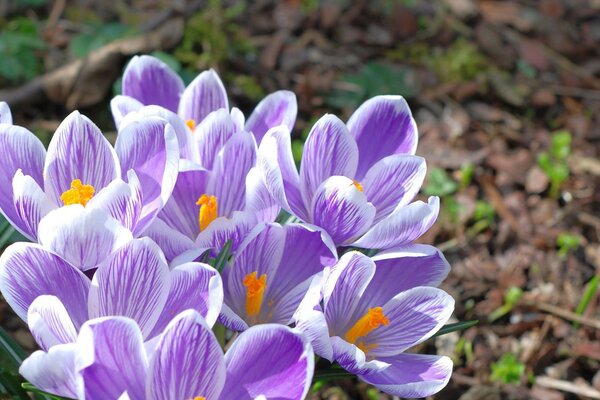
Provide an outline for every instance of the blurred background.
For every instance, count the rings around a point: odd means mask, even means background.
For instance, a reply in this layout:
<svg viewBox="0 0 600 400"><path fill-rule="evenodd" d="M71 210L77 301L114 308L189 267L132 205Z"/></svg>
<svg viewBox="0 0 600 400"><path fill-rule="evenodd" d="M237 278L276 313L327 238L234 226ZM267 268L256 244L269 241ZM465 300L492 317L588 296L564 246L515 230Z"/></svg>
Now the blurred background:
<svg viewBox="0 0 600 400"><path fill-rule="evenodd" d="M111 97L120 93L120 77L127 62L135 54L153 54L169 64L188 84L202 69L215 68L223 80L232 102L248 115L262 96L279 89L294 90L299 100L299 115L294 132L293 151L299 163L304 140L314 122L327 111L345 119L365 100L377 94L402 94L411 106L420 131L419 153L428 160L428 176L421 195L438 195L443 199L440 220L422 240L442 248L453 268L443 287L457 299L454 321L480 320L477 326L429 340L416 350L448 355L456 362L451 384L435 399L487 400L504 399L600 399L600 309L598 291L600 256L600 0L481 1L471 0L326 0L188 1L0 0L0 99L10 104L16 123L34 131L46 144L63 117L78 108L114 140L115 128L108 108ZM390 399L364 384L348 379L331 381L313 389L312 399ZM29 352L36 347L25 325L0 301L1 340L14 340ZM0 353L0 398L16 398L6 387L14 368ZM3 219L0 224L0 242L5 244L20 239Z"/></svg>

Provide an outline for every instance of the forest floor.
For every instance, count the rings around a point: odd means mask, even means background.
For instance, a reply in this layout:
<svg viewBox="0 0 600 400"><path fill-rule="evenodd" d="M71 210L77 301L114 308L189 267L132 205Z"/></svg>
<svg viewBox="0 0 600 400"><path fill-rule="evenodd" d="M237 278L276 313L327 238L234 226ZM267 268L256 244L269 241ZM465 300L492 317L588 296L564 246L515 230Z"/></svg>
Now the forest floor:
<svg viewBox="0 0 600 400"><path fill-rule="evenodd" d="M443 287L457 300L453 321L479 320L476 326L427 341L418 351L450 355L456 364L449 386L433 398L469 400L518 399L556 400L581 398L600 399L600 298L597 294L600 259L600 0L483 1L453 0L434 2L414 0L330 1L303 0L236 2L227 1L189 2L121 2L109 9L101 1L47 2L42 0L0 3L0 50L9 32L32 40L19 42L24 48L0 59L0 99L10 101L17 124L28 127L46 140L70 110L78 107L110 135L115 133L107 103L120 89L117 80L128 57L137 52L154 53L168 62L188 81L200 71L214 66L223 79L233 102L248 114L264 94L280 89L293 89L299 100L299 116L294 133L294 154L298 156L310 127L318 117L329 111L346 119L361 102L376 94L400 94L408 99L420 131L418 154L426 157L429 174L422 194L442 197L442 213L437 223L421 241L441 247L453 268ZM327 383L311 398L342 399L385 399L358 382L340 380ZM6 304L0 302L0 322L27 349L35 348L31 337ZM15 53L12 69L6 61Z"/></svg>

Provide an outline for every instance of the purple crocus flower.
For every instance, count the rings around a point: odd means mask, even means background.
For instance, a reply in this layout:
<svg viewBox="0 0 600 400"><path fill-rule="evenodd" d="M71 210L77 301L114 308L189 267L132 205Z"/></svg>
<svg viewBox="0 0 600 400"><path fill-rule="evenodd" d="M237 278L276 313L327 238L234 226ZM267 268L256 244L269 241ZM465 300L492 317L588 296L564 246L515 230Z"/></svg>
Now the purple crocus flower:
<svg viewBox="0 0 600 400"><path fill-rule="evenodd" d="M0 123L12 125L13 122L11 110L6 102L0 102Z"/></svg>
<svg viewBox="0 0 600 400"><path fill-rule="evenodd" d="M179 134L186 137L178 141L188 146L179 150L189 158L180 161L179 174L170 198L154 223L145 233L159 243L170 261L184 252L190 252L196 255L207 248L219 250L224 243L219 239L227 236L233 240L234 251L244 235L260 221L273 221L279 213L279 208L266 189L259 173L255 168L257 150L254 136L244 130L227 110L220 109L209 114L195 129L193 134L186 128ZM145 115L161 112L162 117L171 112L153 105L129 114L121 124L127 126L127 121L132 114ZM170 119L178 119L173 114Z"/></svg>
<svg viewBox="0 0 600 400"><path fill-rule="evenodd" d="M109 186L113 196L104 193L96 206L105 209L127 225L137 235L150 224L169 197L177 176L178 149L177 140L172 128L164 119L150 118L136 120L121 131L113 148L95 125L87 118L75 111L62 122L53 136L47 152L40 140L27 129L14 125L0 124L0 153L4 155L0 162L0 185L6 189L0 192L0 209L6 218L22 233L31 240L38 240L38 222L49 212L64 205L77 204L86 205Z"/></svg>
<svg viewBox="0 0 600 400"><path fill-rule="evenodd" d="M295 316L296 327L309 336L318 355L331 361L337 361L342 367L385 392L405 398L426 397L439 391L448 383L452 370L452 361L446 357L405 353L406 350L428 339L443 326L453 311L455 301L446 293L436 287L449 272L449 265L438 250L428 245L414 245L402 250L380 253L372 259L355 251L343 254L336 266L327 272L321 287L322 303L318 285L313 285Z"/></svg>
<svg viewBox="0 0 600 400"><path fill-rule="evenodd" d="M211 325L215 322L221 309L223 294L221 279L216 269L201 263L184 263L170 270L164 257L158 246L148 238L132 239L116 229L111 235L108 228L103 230L92 225L96 223L107 227L114 226L117 222L95 210L89 210L86 215L80 215L70 227L58 226L59 233L52 237L42 236L48 248L38 244L16 243L8 247L0 258L0 291L18 316L27 322L32 333L41 348L48 350L51 346L73 342L80 327L89 319L104 316L126 316L136 320L146 339L152 338L161 332L173 316L188 308L198 309ZM91 279L73 264L86 263L85 257L90 258L84 266L93 268L89 272L96 271ZM96 249L101 254L108 253L100 261L95 253ZM54 212L69 214L62 209Z"/></svg>
<svg viewBox="0 0 600 400"><path fill-rule="evenodd" d="M226 91L222 82L216 72L212 69L202 72L186 87L180 77L165 63L154 57L146 55L133 57L124 71L122 85L122 95L115 97L111 103L111 107L117 126L125 115L140 108L145 105L157 105L177 114L192 128L202 122L211 112L221 109L229 110L229 104ZM284 124L290 131L295 123L297 111L297 104L295 94L289 91L277 91L264 98L257 106L246 123L243 115L239 110L235 111L236 119L247 132L253 133L259 144L264 134L272 127Z"/></svg>
<svg viewBox="0 0 600 400"><path fill-rule="evenodd" d="M37 387L55 394L83 399L157 399L232 400L255 399L303 399L309 390L314 369L313 351L308 341L290 328L279 325L263 325L251 328L239 336L224 356L214 334L196 311L188 310L176 316L153 345L144 344L141 330L132 319L121 317L100 318L86 322L82 328L76 344L55 346L46 353L38 351L24 361L20 373Z"/></svg>
<svg viewBox="0 0 600 400"><path fill-rule="evenodd" d="M299 174L295 167L291 151L289 131L284 127L273 128L265 136L259 148L258 165L263 175L266 186L280 206L303 221L322 227L329 233L336 245L355 246L364 248L383 249L393 248L410 243L420 236L435 222L439 209L439 199L432 196L427 204L420 201L411 202L423 182L426 168L424 158L414 156L418 138L416 126L406 102L401 96L377 96L367 101L354 113L346 124L333 115L325 115L313 127L306 141Z"/></svg>
<svg viewBox="0 0 600 400"><path fill-rule="evenodd" d="M224 303L219 321L231 329L241 331L253 325L268 323L290 324L294 313L302 300L314 275L322 271L325 266L333 265L337 258L334 246L326 235L314 228L298 224L281 225L274 223L260 225L251 232L239 249L230 266L226 266L222 273L224 285Z"/></svg>

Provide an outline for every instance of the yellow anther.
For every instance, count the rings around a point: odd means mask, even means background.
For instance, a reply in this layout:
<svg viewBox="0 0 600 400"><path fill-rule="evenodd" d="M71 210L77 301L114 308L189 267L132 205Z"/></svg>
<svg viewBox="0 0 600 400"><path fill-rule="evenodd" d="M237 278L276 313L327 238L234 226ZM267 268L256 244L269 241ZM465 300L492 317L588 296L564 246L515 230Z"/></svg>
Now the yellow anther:
<svg viewBox="0 0 600 400"><path fill-rule="evenodd" d="M357 180L353 180L353 183L356 188L361 192L365 191L364 190L363 187Z"/></svg>
<svg viewBox="0 0 600 400"><path fill-rule="evenodd" d="M196 125L196 124L195 120L191 119L189 119L185 121L185 124L193 131Z"/></svg>
<svg viewBox="0 0 600 400"><path fill-rule="evenodd" d="M81 179L74 179L71 183L70 189L64 191L60 197L64 204L65 205L80 204L85 206L89 200L94 196L95 190L92 185L82 184Z"/></svg>
<svg viewBox="0 0 600 400"><path fill-rule="evenodd" d="M365 336L382 325L386 326L390 323L383 313L383 307L376 307L374 308L370 308L347 332L345 336L345 340L352 344L356 344L358 338ZM366 351L370 346L366 346L362 342L362 346Z"/></svg>
<svg viewBox="0 0 600 400"><path fill-rule="evenodd" d="M217 217L218 209L217 198L214 196L210 196L203 194L198 200L195 204L200 206L199 215L199 223L200 231L202 231L208 227L212 221L214 221Z"/></svg>
<svg viewBox="0 0 600 400"><path fill-rule="evenodd" d="M206 400L206 398L201 396L197 396L192 399L193 400Z"/></svg>
<svg viewBox="0 0 600 400"><path fill-rule="evenodd" d="M243 284L246 288L246 314L251 317L257 316L260 312L266 287L267 274L262 274L259 278L257 272L255 271L245 276Z"/></svg>

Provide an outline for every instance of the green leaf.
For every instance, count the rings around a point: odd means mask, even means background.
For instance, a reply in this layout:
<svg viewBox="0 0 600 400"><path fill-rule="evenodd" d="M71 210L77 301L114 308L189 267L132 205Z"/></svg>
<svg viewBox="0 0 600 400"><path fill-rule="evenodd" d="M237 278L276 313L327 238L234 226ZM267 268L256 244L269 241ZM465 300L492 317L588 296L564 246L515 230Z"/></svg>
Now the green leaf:
<svg viewBox="0 0 600 400"><path fill-rule="evenodd" d="M354 375L345 370L337 364L333 364L333 365L326 369L320 370L315 371L313 379L313 383L326 382L335 379L345 379L354 377Z"/></svg>
<svg viewBox="0 0 600 400"><path fill-rule="evenodd" d="M435 337L447 334L453 332L463 330L465 330L478 324L480 320L471 320L469 321L460 322L456 323L448 324L441 328L437 333L432 336Z"/></svg>
<svg viewBox="0 0 600 400"><path fill-rule="evenodd" d="M594 276L586 285L583 295L576 309L575 313L578 315L583 315L589 304L593 298L596 294L598 289L599 280L599 276ZM580 325L576 322L573 326L577 327Z"/></svg>
<svg viewBox="0 0 600 400"><path fill-rule="evenodd" d="M455 193L458 187L457 183L447 174L445 170L438 168L434 168L430 171L428 183L423 189L423 193L430 196L438 196L443 197Z"/></svg>
<svg viewBox="0 0 600 400"><path fill-rule="evenodd" d="M490 378L494 381L500 381L506 384L518 384L525 372L525 365L518 360L514 354L510 353L505 353L497 362L492 364L491 367L492 372Z"/></svg>
<svg viewBox="0 0 600 400"><path fill-rule="evenodd" d="M28 356L26 352L4 329L0 327L0 361L2 361L0 365L8 367L11 366L17 370L20 366L25 358Z"/></svg>
<svg viewBox="0 0 600 400"><path fill-rule="evenodd" d="M230 252L232 244L232 240L228 240L221 250L220 252L214 260L214 263L212 264L217 271L220 272L222 271L230 256Z"/></svg>
<svg viewBox="0 0 600 400"><path fill-rule="evenodd" d="M43 396L48 399L55 400L70 400L72 399L52 394L41 390L37 388L30 383L29 382L25 382L21 384L21 386L25 391L29 392Z"/></svg>

